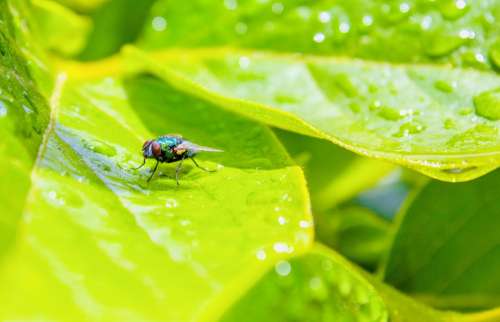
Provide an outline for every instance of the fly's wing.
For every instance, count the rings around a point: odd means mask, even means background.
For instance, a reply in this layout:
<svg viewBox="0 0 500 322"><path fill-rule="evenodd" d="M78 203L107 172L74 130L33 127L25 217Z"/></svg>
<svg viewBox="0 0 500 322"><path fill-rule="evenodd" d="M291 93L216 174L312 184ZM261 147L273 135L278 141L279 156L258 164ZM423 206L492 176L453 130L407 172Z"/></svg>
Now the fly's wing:
<svg viewBox="0 0 500 322"><path fill-rule="evenodd" d="M222 150L204 146L201 146L188 141L184 140L181 144L176 147L176 149L185 149L190 153L188 154L193 155L199 152L225 152Z"/></svg>

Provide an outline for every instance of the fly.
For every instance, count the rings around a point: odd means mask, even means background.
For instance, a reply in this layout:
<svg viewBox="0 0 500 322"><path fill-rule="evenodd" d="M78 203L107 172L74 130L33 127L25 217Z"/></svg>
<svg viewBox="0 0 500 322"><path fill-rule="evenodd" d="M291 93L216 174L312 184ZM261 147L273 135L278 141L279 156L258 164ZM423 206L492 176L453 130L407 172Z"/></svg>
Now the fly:
<svg viewBox="0 0 500 322"><path fill-rule="evenodd" d="M216 170L211 170L201 167L194 158L199 152L224 152L221 150L198 145L182 138L182 136L178 135L167 134L152 140L148 140L144 142L142 149L144 160L142 164L134 169L139 169L145 165L147 159L155 159L156 163L150 176L147 181L148 182L152 179L158 167L159 163L171 163L179 161L179 163L176 168L176 182L179 186L179 175L184 160L190 158L197 168L207 172L213 172Z"/></svg>

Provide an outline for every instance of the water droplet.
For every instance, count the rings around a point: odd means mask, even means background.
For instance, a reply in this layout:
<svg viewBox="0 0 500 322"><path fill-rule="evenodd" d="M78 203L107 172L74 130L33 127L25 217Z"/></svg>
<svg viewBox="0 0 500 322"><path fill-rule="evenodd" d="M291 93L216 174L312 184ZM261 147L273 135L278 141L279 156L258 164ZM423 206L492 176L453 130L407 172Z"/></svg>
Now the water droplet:
<svg viewBox="0 0 500 322"><path fill-rule="evenodd" d="M339 73L341 74L336 74L334 77L335 85L344 92L345 95L349 97L354 97L358 96L358 90L354 84L353 83L349 75L345 73Z"/></svg>
<svg viewBox="0 0 500 322"><path fill-rule="evenodd" d="M463 116L470 115L473 111L474 110L470 107L463 107L459 109L458 110L458 114Z"/></svg>
<svg viewBox="0 0 500 322"><path fill-rule="evenodd" d="M439 90L446 93L451 93L453 92L456 85L455 83L451 83L451 85L448 81L442 80L438 80L434 83L434 87Z"/></svg>
<svg viewBox="0 0 500 322"><path fill-rule="evenodd" d="M409 3L404 2L400 4L399 7L400 12L405 13L409 12L411 8Z"/></svg>
<svg viewBox="0 0 500 322"><path fill-rule="evenodd" d="M387 120L394 121L404 118L404 115L401 114L400 111L394 108L387 106L382 106L378 112L378 115L383 118Z"/></svg>
<svg viewBox="0 0 500 322"><path fill-rule="evenodd" d="M432 17L427 15L423 17L420 23L421 28L424 30L429 30L432 25L432 21L433 21Z"/></svg>
<svg viewBox="0 0 500 322"><path fill-rule="evenodd" d="M327 299L329 291L322 278L315 276L309 280L309 285L310 293L312 298L319 301L323 301Z"/></svg>
<svg viewBox="0 0 500 322"><path fill-rule="evenodd" d="M371 26L373 23L373 17L370 15L366 15L362 17L362 24L365 26Z"/></svg>
<svg viewBox="0 0 500 322"><path fill-rule="evenodd" d="M299 226L302 228L306 229L311 227L312 225L313 224L309 221L305 220L301 220L299 223Z"/></svg>
<svg viewBox="0 0 500 322"><path fill-rule="evenodd" d="M165 205L166 208L174 208L178 207L178 203L177 200L169 198L169 199L166 200Z"/></svg>
<svg viewBox="0 0 500 322"><path fill-rule="evenodd" d="M317 32L319 33L316 33L313 37L314 42L319 43L323 42L325 39L325 35L321 32Z"/></svg>
<svg viewBox="0 0 500 322"><path fill-rule="evenodd" d="M275 2L277 3L273 3L272 8L272 12L276 14L280 14L284 11L284 7L283 3L279 2Z"/></svg>
<svg viewBox="0 0 500 322"><path fill-rule="evenodd" d="M288 276L290 273L292 268L291 267L290 263L287 261L279 261L275 266L275 270L278 275L283 276Z"/></svg>
<svg viewBox="0 0 500 322"><path fill-rule="evenodd" d="M319 13L318 17L319 21L323 23L327 23L331 21L331 14L329 12L323 11Z"/></svg>
<svg viewBox="0 0 500 322"><path fill-rule="evenodd" d="M257 259L262 261L266 259L267 255L265 251L263 250L258 250L256 253L256 257Z"/></svg>
<svg viewBox="0 0 500 322"><path fill-rule="evenodd" d="M7 107L6 107L4 102L0 101L0 117L2 117L6 116L8 112Z"/></svg>
<svg viewBox="0 0 500 322"><path fill-rule="evenodd" d="M476 33L474 31L467 29L463 29L459 31L459 37L463 39L474 39L476 37Z"/></svg>
<svg viewBox="0 0 500 322"><path fill-rule="evenodd" d="M291 196L287 193L286 193L284 194L283 194L281 198L283 201L287 201L289 202L293 200Z"/></svg>
<svg viewBox="0 0 500 322"><path fill-rule="evenodd" d="M236 0L224 0L224 6L229 10L235 10L237 8L238 4Z"/></svg>
<svg viewBox="0 0 500 322"><path fill-rule="evenodd" d="M341 33L345 33L349 32L350 28L351 27L349 23L345 22L341 22L343 23L340 23L338 28Z"/></svg>
<svg viewBox="0 0 500 322"><path fill-rule="evenodd" d="M432 57L438 57L447 55L451 53L463 45L469 40L473 33L468 30L461 30L459 34L451 34L440 30L433 33L427 41L428 45L425 50L428 55Z"/></svg>
<svg viewBox="0 0 500 322"><path fill-rule="evenodd" d="M293 251L293 247L284 242L276 242L275 244L274 242L273 249L278 253L290 253Z"/></svg>
<svg viewBox="0 0 500 322"><path fill-rule="evenodd" d="M500 88L498 88L493 90L481 93L473 98L476 111L476 114L487 119L495 121L500 119Z"/></svg>
<svg viewBox="0 0 500 322"><path fill-rule="evenodd" d="M247 69L250 65L251 62L249 58L245 56L241 56L239 59L239 65L241 69Z"/></svg>
<svg viewBox="0 0 500 322"><path fill-rule="evenodd" d="M152 23L152 28L156 31L160 32L165 30L167 26L167 22L165 18L160 16L157 16L153 18Z"/></svg>
<svg viewBox="0 0 500 322"><path fill-rule="evenodd" d="M246 33L248 29L248 25L242 22L238 22L235 26L235 32L241 35Z"/></svg>
<svg viewBox="0 0 500 322"><path fill-rule="evenodd" d="M183 219L179 221L179 224L184 227L190 225L191 223L190 221L186 219Z"/></svg>
<svg viewBox="0 0 500 322"><path fill-rule="evenodd" d="M283 216L279 216L278 219L278 221L280 225L284 225L288 222L286 218Z"/></svg>
<svg viewBox="0 0 500 322"><path fill-rule="evenodd" d="M53 205L57 206L61 206L65 205L65 201L59 196L58 196L57 192L52 190L48 192L47 196L49 200Z"/></svg>
<svg viewBox="0 0 500 322"><path fill-rule="evenodd" d="M25 113L29 114L33 113L33 110L29 107L28 106L23 104L22 107L25 112Z"/></svg>
<svg viewBox="0 0 500 322"><path fill-rule="evenodd" d="M450 20L454 20L461 17L462 16L467 12L468 8L466 0L446 0L440 2L440 6L439 8L441 13L443 17Z"/></svg>
<svg viewBox="0 0 500 322"><path fill-rule="evenodd" d="M492 46L489 51L489 56L493 64L498 68L500 68L500 41L492 45Z"/></svg>
<svg viewBox="0 0 500 322"><path fill-rule="evenodd" d="M447 118L446 120L445 118L444 124L444 128L447 129L455 129L456 127L456 123L453 119Z"/></svg>
<svg viewBox="0 0 500 322"><path fill-rule="evenodd" d="M281 207L277 206L274 208L275 212L280 212L282 210Z"/></svg>
<svg viewBox="0 0 500 322"><path fill-rule="evenodd" d="M112 146L106 143L98 141L93 141L91 142L85 142L84 145L85 147L94 152L105 155L111 157L115 156L117 153L116 149Z"/></svg>
<svg viewBox="0 0 500 322"><path fill-rule="evenodd" d="M400 137L406 137L412 134L416 134L422 132L425 128L425 126L420 123L416 121L410 121L412 122L407 122L401 125L399 129L399 132L395 134L395 136Z"/></svg>

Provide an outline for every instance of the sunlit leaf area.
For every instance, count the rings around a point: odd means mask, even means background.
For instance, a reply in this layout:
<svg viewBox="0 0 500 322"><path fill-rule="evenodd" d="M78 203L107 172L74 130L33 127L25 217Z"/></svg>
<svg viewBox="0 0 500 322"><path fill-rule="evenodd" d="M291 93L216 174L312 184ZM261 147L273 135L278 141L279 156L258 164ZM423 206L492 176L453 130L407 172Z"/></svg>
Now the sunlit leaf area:
<svg viewBox="0 0 500 322"><path fill-rule="evenodd" d="M0 0L0 322L500 322L500 171L500 80L500 0Z"/></svg>

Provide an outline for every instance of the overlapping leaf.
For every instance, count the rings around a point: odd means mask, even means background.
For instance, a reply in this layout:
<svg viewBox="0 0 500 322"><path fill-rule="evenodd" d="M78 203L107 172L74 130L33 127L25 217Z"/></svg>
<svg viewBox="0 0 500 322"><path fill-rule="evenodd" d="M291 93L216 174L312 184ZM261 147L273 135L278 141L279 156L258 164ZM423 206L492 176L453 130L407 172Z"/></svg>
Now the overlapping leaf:
<svg viewBox="0 0 500 322"><path fill-rule="evenodd" d="M318 1L313 4L298 2L229 1L209 5L202 1L192 1L189 5L162 0L156 5L140 45L149 49L172 47L202 47L225 46L272 50L280 53L224 49L170 51L151 69L167 78L177 87L208 99L221 106L278 127L330 140L355 152L405 165L441 180L454 181L471 180L499 166L498 112L500 105L497 94L500 78L493 70L497 64L497 41L499 29L494 26L500 15L498 1L488 0L469 2L443 1L387 2L358 0L333 4L327 1ZM315 57L311 54L334 54L336 58ZM185 19L187 11L198 13ZM307 53L303 56L289 54L295 52ZM436 65L422 65L425 61ZM475 69L462 69L457 67L471 67ZM165 67L159 72L158 65Z"/></svg>
<svg viewBox="0 0 500 322"><path fill-rule="evenodd" d="M387 282L436 306L455 309L474 309L500 306L500 281L497 273L500 269L499 253L500 238L498 234L498 202L500 173L496 171L472 182L455 184L431 182L414 198L405 213L398 230L385 269L385 278Z"/></svg>

